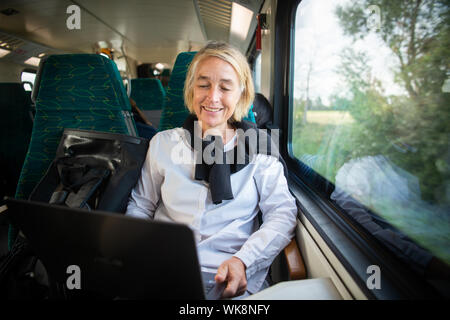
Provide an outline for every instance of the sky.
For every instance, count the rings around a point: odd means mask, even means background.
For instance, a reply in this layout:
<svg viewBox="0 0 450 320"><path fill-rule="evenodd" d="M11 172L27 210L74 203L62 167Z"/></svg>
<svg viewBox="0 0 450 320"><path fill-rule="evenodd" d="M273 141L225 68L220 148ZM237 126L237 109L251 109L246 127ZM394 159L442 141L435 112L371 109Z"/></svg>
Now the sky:
<svg viewBox="0 0 450 320"><path fill-rule="evenodd" d="M335 93L343 94L346 90L346 86L343 80L336 71L340 63L340 54L345 47L352 47L356 52L365 51L369 58L369 65L372 69L373 76L382 81L386 95L398 95L404 93L403 89L393 81L394 75L392 71L397 65L396 59L391 51L384 43L375 32L371 32L368 36L361 40L354 42L352 38L344 35L338 19L334 12L337 5L348 4L351 0L340 0L336 1L324 0L303 0L297 10L295 32L295 45L294 98L306 97L306 82L308 67L312 61L312 71L310 79L310 99L314 100L320 96L325 106L329 104L329 96ZM383 11L380 7L381 21L381 29Z"/></svg>

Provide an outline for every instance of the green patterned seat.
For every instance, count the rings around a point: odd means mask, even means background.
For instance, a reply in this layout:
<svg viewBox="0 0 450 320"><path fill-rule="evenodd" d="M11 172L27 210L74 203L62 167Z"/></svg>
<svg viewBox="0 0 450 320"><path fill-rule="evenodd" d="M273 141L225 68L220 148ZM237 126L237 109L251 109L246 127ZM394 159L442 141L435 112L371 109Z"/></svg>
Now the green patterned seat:
<svg viewBox="0 0 450 320"><path fill-rule="evenodd" d="M183 94L184 84L188 68L196 52L183 52L178 55L173 68L167 89L166 100L159 123L158 130L161 131L177 127L181 127L189 113L188 109L185 107Z"/></svg>
<svg viewBox="0 0 450 320"><path fill-rule="evenodd" d="M165 102L166 92L162 85L160 80L155 78L140 78L136 79L131 79L131 98L135 101L137 106L145 115L147 119L151 122L153 127L157 130Z"/></svg>
<svg viewBox="0 0 450 320"><path fill-rule="evenodd" d="M155 78L140 78L136 79L131 79L131 97L136 103L139 109L144 110L158 110L163 109L166 94L160 80Z"/></svg>
<svg viewBox="0 0 450 320"><path fill-rule="evenodd" d="M30 143L18 184L15 197L21 199L27 199L35 186L44 175L55 155L56 150L63 132L64 128L73 128L136 135L134 122L130 116L131 107L121 78L115 63L105 57L94 54L69 54L65 55L53 55L41 62L35 86L38 94L32 93L35 98L36 111ZM9 242L10 246L16 235L15 230L10 230Z"/></svg>
<svg viewBox="0 0 450 320"><path fill-rule="evenodd" d="M160 131L182 126L189 113L188 109L185 107L183 94L184 84L189 66L193 58L197 52L183 52L178 55L173 68L166 95L166 102L161 117L158 129ZM254 105L252 105L247 116L243 119L256 123L252 109Z"/></svg>

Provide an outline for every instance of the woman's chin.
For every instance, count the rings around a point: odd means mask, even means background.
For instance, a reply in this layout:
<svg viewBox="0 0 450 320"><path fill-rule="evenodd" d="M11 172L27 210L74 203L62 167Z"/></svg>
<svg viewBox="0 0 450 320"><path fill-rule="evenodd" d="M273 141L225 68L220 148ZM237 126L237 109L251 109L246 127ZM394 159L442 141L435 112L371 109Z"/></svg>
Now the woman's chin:
<svg viewBox="0 0 450 320"><path fill-rule="evenodd" d="M217 119L216 117L201 117L200 120L201 121L203 126L209 128L217 127L227 121L221 121L221 119Z"/></svg>

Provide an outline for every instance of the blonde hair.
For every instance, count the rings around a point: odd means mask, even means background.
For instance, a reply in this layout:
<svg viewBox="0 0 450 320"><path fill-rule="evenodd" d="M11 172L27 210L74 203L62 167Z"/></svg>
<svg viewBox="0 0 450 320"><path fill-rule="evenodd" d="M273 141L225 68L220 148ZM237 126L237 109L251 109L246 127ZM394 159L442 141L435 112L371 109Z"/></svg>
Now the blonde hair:
<svg viewBox="0 0 450 320"><path fill-rule="evenodd" d="M195 55L189 67L186 78L184 88L184 98L185 104L189 111L194 115L193 103L195 74L199 63L208 57L217 57L227 62L233 67L237 74L240 82L241 96L236 106L236 108L232 116L229 121L241 121L248 113L250 106L254 99L254 87L252 78L250 68L246 59L238 50L225 42L211 41Z"/></svg>

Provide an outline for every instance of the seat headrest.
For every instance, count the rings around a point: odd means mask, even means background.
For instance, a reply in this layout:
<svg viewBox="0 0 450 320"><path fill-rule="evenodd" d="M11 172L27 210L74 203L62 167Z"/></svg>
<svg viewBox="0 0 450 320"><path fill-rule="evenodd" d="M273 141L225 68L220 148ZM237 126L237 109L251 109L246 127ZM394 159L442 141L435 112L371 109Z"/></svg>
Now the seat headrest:
<svg viewBox="0 0 450 320"><path fill-rule="evenodd" d="M259 128L265 128L266 124L270 122L272 122L273 117L272 116L273 110L270 103L265 97L264 95L260 93L256 93L255 98L253 104L253 111L255 115L255 117L256 123Z"/></svg>

